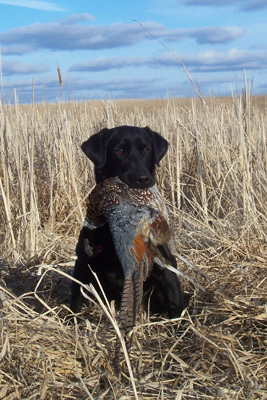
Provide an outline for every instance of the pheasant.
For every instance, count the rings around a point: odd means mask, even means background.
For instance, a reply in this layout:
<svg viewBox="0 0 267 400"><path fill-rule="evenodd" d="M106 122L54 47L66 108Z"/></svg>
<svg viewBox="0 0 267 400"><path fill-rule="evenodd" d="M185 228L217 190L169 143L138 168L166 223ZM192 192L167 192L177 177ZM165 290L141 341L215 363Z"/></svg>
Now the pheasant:
<svg viewBox="0 0 267 400"><path fill-rule="evenodd" d="M97 185L89 195L85 225L89 230L93 230L107 223L113 239L115 249L123 269L124 281L120 312L120 328L125 338L135 324L136 316L142 301L143 293L143 285L153 268L154 262L160 266L167 260L172 263L173 257L169 249L172 244L173 238L166 206L162 197L156 186L144 189L131 188L117 177L111 177ZM120 347L118 340L115 352L115 365L118 372ZM131 344L126 341L129 350Z"/></svg>

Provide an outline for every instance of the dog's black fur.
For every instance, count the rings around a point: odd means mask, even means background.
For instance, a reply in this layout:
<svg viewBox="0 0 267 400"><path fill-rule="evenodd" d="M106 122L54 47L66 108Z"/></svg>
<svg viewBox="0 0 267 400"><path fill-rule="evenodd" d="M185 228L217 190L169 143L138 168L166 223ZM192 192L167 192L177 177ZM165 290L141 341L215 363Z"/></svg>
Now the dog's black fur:
<svg viewBox="0 0 267 400"><path fill-rule="evenodd" d="M143 128L128 126L122 126L111 129L104 129L89 138L81 147L89 159L94 162L96 183L100 183L107 178L117 176L130 187L137 188L147 188L155 185L155 168L167 151L169 143L157 133L147 127ZM98 285L90 270L88 264L96 274L108 298L120 301L123 283L123 271L115 251L111 235L108 226L104 226L91 231L84 227L81 231L76 249L77 259L74 270L73 277L84 283L91 283L98 289ZM155 265L149 277L144 284L144 303L149 303L152 313L168 313L171 318L179 316L184 307L183 296L177 275L167 270L159 268ZM79 285L73 282L72 286L70 307L74 313L80 312L83 301ZM93 254L89 257L85 250L86 242L93 250ZM170 262L176 266L175 258L169 253Z"/></svg>

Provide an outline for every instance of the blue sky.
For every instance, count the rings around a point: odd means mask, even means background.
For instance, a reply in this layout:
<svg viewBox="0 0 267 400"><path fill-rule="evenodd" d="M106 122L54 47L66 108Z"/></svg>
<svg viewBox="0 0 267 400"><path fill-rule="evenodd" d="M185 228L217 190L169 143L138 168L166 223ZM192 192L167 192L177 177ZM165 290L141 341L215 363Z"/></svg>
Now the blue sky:
<svg viewBox="0 0 267 400"><path fill-rule="evenodd" d="M42 1L32 0L0 0L1 86L1 95L5 101L14 101L14 88L20 103L30 102L32 98L32 84L34 79L35 101L54 101L62 98L74 100L116 98L137 98L190 97L196 95L185 72L177 60L180 57L190 73L193 80L203 96L231 94L231 88L236 91L242 90L244 69L253 89L253 94L267 94L267 0L141 0L128 1L93 0L82 1L66 0ZM59 87L56 65L60 66L64 86Z"/></svg>

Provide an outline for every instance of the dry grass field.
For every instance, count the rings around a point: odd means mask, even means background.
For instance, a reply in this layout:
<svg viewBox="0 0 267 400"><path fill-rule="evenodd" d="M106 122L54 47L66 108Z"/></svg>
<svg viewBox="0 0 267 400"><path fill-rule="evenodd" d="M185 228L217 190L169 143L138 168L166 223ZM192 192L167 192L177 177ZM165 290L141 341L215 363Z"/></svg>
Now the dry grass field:
<svg viewBox="0 0 267 400"><path fill-rule="evenodd" d="M267 315L267 212L267 97L251 97L245 90L244 95L228 99L212 98L203 103L199 100L115 101L27 105L0 105L0 348L0 399L47 399L56 400L79 399L133 399L184 400L197 399L258 400L267 398ZM181 280L189 304L180 319L170 320L142 312L133 333L133 345L128 369L126 356L120 379L114 375L113 362L116 333L113 325L105 314L109 307L91 302L83 310L81 324L67 323L70 277L75 258L75 246L85 211L86 198L94 183L92 166L80 149L80 143L105 126L112 127L125 124L150 127L163 135L170 143L169 151L158 171L158 184L166 199L174 222L179 268L200 284L196 287L186 280Z"/></svg>

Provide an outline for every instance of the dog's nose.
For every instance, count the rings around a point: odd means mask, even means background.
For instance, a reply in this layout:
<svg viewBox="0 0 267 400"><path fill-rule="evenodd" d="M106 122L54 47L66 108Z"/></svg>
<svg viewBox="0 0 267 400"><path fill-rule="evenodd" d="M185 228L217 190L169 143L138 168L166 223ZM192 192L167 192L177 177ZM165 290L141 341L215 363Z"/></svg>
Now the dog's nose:
<svg viewBox="0 0 267 400"><path fill-rule="evenodd" d="M142 188L147 186L150 182L150 178L146 175L140 175L142 176L138 176L136 179L136 183L141 187L142 187Z"/></svg>

